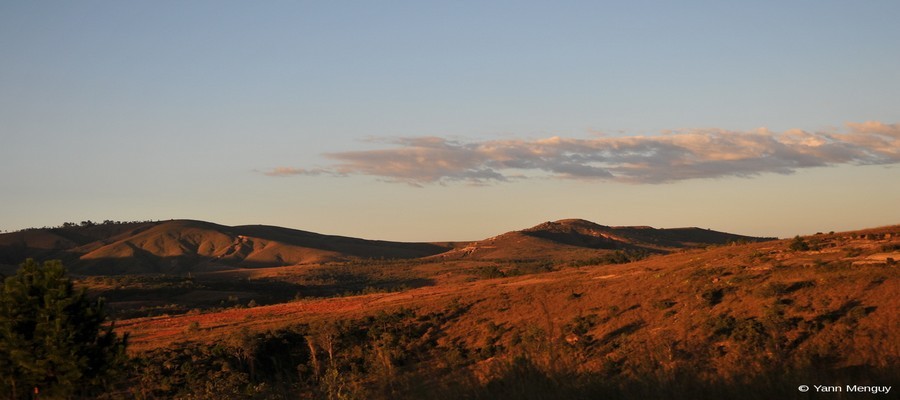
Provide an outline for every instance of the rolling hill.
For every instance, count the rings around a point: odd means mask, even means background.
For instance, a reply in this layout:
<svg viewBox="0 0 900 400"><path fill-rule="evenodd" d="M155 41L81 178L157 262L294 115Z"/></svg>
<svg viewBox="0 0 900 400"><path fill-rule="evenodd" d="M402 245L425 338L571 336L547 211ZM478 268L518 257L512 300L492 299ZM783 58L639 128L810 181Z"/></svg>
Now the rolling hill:
<svg viewBox="0 0 900 400"><path fill-rule="evenodd" d="M659 229L643 226L614 227L601 225L582 219L565 219L560 221L547 222L522 230L509 232L487 239L456 248L433 257L443 259L476 259L480 260L501 259L532 259L583 260L593 258L611 251L628 251L647 254L661 254L683 249L742 242L758 242L772 239L738 235L698 228Z"/></svg>
<svg viewBox="0 0 900 400"><path fill-rule="evenodd" d="M544 223L528 229L510 232L485 240L469 243L408 243L362 239L328 235L266 225L226 226L208 222L189 220L97 225L25 230L0 235L0 264L6 264L9 271L26 258L44 259L61 258L72 272L91 275L206 272L234 268L251 268L317 264L368 259L412 259L426 257L438 257L445 260L530 259L585 260L614 250L629 250L650 253L665 253L679 249L741 241L758 241L763 239L694 228L658 229L647 227L609 227L578 219Z"/></svg>
<svg viewBox="0 0 900 400"><path fill-rule="evenodd" d="M73 272L98 275L115 274L199 272L237 267L264 267L320 263L371 258L416 258L440 253L448 250L447 245L423 243L407 243L361 239L327 235L266 225L226 226L207 222L190 220L174 220L158 222L28 230L0 235L0 264L15 265L30 257L39 259L58 258L63 260Z"/></svg>
<svg viewBox="0 0 900 400"><path fill-rule="evenodd" d="M120 332L129 334L135 367L121 397L167 398L192 395L201 387L210 399L251 393L260 398L449 398L723 398L744 399L803 398L796 389L799 384L839 382L887 386L900 379L900 326L896 317L900 307L900 225L779 240L741 236L697 228L610 227L576 219L553 221L469 243L401 243L332 236L271 226L228 226L189 220L40 229L0 235L0 258L9 265L22 256L63 258L81 276L76 284L106 298ZM611 261L602 255L635 253L652 256ZM520 268L536 262L542 268Z"/></svg>
<svg viewBox="0 0 900 400"><path fill-rule="evenodd" d="M304 371L304 376L266 381L289 386L298 393L314 393L323 398L337 387L361 398L655 398L808 399L796 389L801 384L893 385L900 377L900 325L898 321L900 281L900 225L860 231L822 234L801 238L690 249L623 264L566 266L544 273L494 278L479 276L472 267L491 261L425 259L414 265L395 261L392 269L435 278L432 284L400 290L323 298L307 298L259 307L236 307L172 316L167 315L118 321L117 329L131 334L134 352L151 364L180 357L218 372L218 365L228 364L230 373L245 380L255 371ZM592 246L606 246L606 239L634 244L655 238L674 240L668 232L647 233L645 228L609 228L621 236L597 240ZM580 222L543 224L527 232L542 235L595 230L597 238L610 231ZM187 380L177 369L148 371L148 375ZM333 385L321 377L330 365L341 373ZM536 238L520 231L501 239ZM690 229L692 244L706 233ZM248 351L260 358L257 364L245 361ZM159 390L150 384L140 390Z"/></svg>

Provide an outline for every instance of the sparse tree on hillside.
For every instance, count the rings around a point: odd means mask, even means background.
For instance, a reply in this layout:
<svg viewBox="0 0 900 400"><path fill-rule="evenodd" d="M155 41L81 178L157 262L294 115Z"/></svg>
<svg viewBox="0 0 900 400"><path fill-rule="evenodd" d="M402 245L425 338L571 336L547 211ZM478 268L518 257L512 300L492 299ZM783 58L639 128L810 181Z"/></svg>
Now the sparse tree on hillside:
<svg viewBox="0 0 900 400"><path fill-rule="evenodd" d="M798 234L792 241L790 245L790 249L796 251L809 251L811 246L805 241Z"/></svg>
<svg viewBox="0 0 900 400"><path fill-rule="evenodd" d="M49 261L41 265L30 259L22 265L16 275L6 278L0 289L0 396L18 399L33 395L48 398L87 397L105 388L116 367L125 360L126 338L118 338L110 326L103 326L106 319L103 302L88 300L83 290L77 292L60 261Z"/></svg>

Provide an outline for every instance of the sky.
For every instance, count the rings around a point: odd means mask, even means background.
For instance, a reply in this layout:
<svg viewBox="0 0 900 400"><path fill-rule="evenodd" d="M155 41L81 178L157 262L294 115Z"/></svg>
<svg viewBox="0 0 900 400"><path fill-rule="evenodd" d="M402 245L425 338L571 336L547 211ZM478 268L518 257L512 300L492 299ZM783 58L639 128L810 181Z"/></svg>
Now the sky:
<svg viewBox="0 0 900 400"><path fill-rule="evenodd" d="M779 237L900 224L900 5L898 1L589 1L319 2L294 1L0 2L0 231L58 225L68 221L199 219L228 225L269 224L329 234L403 241L476 240L558 219L583 218L605 225L696 226L742 234Z"/></svg>

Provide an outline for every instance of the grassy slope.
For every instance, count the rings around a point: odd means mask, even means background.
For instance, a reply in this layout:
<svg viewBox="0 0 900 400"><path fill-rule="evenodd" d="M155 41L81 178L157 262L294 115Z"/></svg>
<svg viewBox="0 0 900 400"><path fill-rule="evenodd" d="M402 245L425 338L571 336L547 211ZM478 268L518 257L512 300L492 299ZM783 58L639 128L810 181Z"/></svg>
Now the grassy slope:
<svg viewBox="0 0 900 400"><path fill-rule="evenodd" d="M552 259L556 261L588 260L602 253L623 250L662 253L682 248L741 240L754 241L759 239L694 228L670 229L655 229L647 227L609 227L582 220L573 219L545 223L520 231L509 232L483 241L468 243L409 243L369 240L320 234L272 226L252 225L230 227L202 221L184 220L138 223L118 223L29 230L0 235L0 272L11 271L26 258L48 259L58 258L63 260L71 272L86 275L183 274L242 267L253 268L304 264L309 265L367 259L407 259L431 256L440 261L463 260L519 260Z"/></svg>
<svg viewBox="0 0 900 400"><path fill-rule="evenodd" d="M28 230L0 235L0 272L11 271L27 257L41 259L58 258L63 260L71 272L87 275L98 275L199 272L225 267L261 267L319 263L370 258L416 258L440 253L450 249L446 244L410 243L369 240L320 234L272 226L252 225L230 227L202 221L184 220L158 222L109 224Z"/></svg>
<svg viewBox="0 0 900 400"><path fill-rule="evenodd" d="M900 298L900 269L883 263L888 256L899 260L900 226L875 230L810 237L805 239L820 250L791 251L789 240L712 248L654 257L630 264L572 268L549 273L510 278L479 280L463 279L467 274L465 265L417 265L414 270L440 269L438 284L399 292L296 302L202 314L118 321L117 330L131 332L132 350L137 353L183 341L207 342L225 339L240 330L265 331L317 320L349 319L408 306L424 313L462 306L466 311L444 325L439 345L465 348L488 355L468 368L490 372L492 359L507 359L524 350L544 368L600 372L617 365L637 372L643 364L661 366L663 371L703 365L710 377L726 378L769 367L768 363L830 363L835 368L873 367L896 368L900 353ZM547 341L540 350L528 350L521 342L522 334L540 331ZM760 328L767 333L764 340L753 336ZM198 322L200 329L186 329L193 322Z"/></svg>
<svg viewBox="0 0 900 400"><path fill-rule="evenodd" d="M494 259L431 259L212 271L193 278L157 282L160 296L198 304L230 295L243 299L263 293L297 290L323 297L369 285L408 289L392 292L301 300L251 308L239 308L117 321L116 330L131 333L131 352L137 356L159 349L182 349L190 343L210 344L231 343L250 332L271 332L325 321L354 320L381 312L410 308L420 315L441 314L429 357L393 375L446 388L447 382L468 382L463 389L449 389L437 398L547 398L548 393L573 397L650 398L666 391L680 391L670 398L782 398L800 382L877 384L899 379L900 366L900 269L900 225L862 231L804 237L808 249L799 249L787 240L686 250L626 264L568 267L552 272L486 280L477 270L500 262ZM102 288L102 281L91 281L94 290L114 293L121 281ZM734 396L735 389L755 390L756 395ZM438 373L423 372L435 365L451 365ZM415 388L390 393L417 397ZM448 362L454 353L465 361ZM136 280L135 288L147 283Z"/></svg>

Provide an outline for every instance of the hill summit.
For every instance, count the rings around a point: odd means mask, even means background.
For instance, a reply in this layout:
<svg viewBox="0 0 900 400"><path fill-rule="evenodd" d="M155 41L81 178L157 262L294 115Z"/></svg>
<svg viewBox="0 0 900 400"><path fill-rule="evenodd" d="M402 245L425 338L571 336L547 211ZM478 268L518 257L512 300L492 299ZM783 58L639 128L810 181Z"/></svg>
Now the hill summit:
<svg viewBox="0 0 900 400"><path fill-rule="evenodd" d="M556 221L548 221L526 229L508 232L494 237L462 246L437 256L444 258L497 259L549 259L572 260L592 258L610 251L629 251L650 254L659 254L687 248L726 244L736 242L758 242L772 239L738 235L699 228L658 229L646 226L633 226L615 227L602 225L582 219L564 219Z"/></svg>

